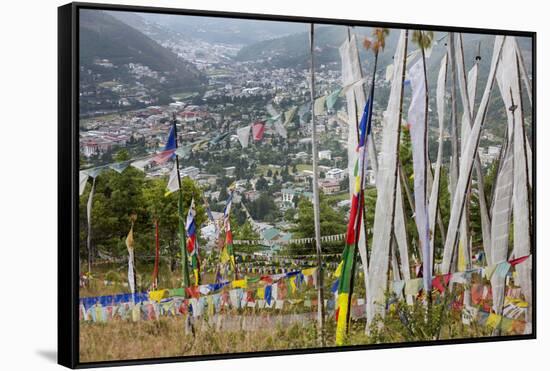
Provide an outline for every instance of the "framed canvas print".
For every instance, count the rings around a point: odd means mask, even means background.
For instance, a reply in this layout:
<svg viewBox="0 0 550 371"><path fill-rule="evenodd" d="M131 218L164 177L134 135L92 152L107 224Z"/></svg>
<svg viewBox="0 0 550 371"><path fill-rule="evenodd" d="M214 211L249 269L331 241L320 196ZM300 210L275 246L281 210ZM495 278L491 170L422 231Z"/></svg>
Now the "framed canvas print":
<svg viewBox="0 0 550 371"><path fill-rule="evenodd" d="M76 3L59 7L59 217L59 335L59 363L70 368L165 362L536 338L535 142L536 119L535 32L387 23L381 22Z"/></svg>

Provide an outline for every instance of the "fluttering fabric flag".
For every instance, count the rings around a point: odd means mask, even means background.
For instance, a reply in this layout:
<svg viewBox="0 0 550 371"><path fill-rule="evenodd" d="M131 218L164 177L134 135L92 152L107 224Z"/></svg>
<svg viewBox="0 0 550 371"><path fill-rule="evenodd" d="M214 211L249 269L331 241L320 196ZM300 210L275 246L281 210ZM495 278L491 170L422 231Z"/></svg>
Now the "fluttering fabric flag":
<svg viewBox="0 0 550 371"><path fill-rule="evenodd" d="M134 294L136 291L136 274L134 264L134 239L133 234L134 218L132 218L132 222L131 227L126 239L126 244L128 252L128 282L130 293Z"/></svg>
<svg viewBox="0 0 550 371"><path fill-rule="evenodd" d="M487 112L490 95L492 90L496 72L501 58L500 57L505 36L496 36L495 39L493 55L487 82L481 101L462 156L464 160L460 162L460 170L456 188L453 197L447 234L444 246L443 257L441 267L442 273L450 273L451 261L456 243L460 222L464 208L465 198L467 191L470 182L474 159L478 148L481 131Z"/></svg>
<svg viewBox="0 0 550 371"><path fill-rule="evenodd" d="M229 136L230 132L225 132L218 135L212 139L210 140L210 144L214 145L218 144L223 141L223 140Z"/></svg>
<svg viewBox="0 0 550 371"><path fill-rule="evenodd" d="M237 135L242 148L247 148L248 146L251 125L250 125L237 129Z"/></svg>
<svg viewBox="0 0 550 371"><path fill-rule="evenodd" d="M456 40L456 59L460 92L463 108L463 112L461 124L461 145L460 149L461 155L464 150L471 129L474 113L474 106L477 87L478 65L474 65L466 77L466 68L464 64L463 35L460 33L455 34ZM490 237L490 224L485 197L483 176L479 157L476 153L474 162L477 178L477 186L479 205L479 209L484 250L488 252L488 248L491 244ZM458 269L463 270L471 265L470 242L470 234L467 221L470 210L469 203L465 202L464 208L460 226L460 237L458 247ZM471 191L468 189L468 199Z"/></svg>
<svg viewBox="0 0 550 371"><path fill-rule="evenodd" d="M367 138L371 131L371 126L372 104L370 98L366 103L359 127L360 133L357 151L358 152L354 174L355 179L349 219L346 236L346 243L342 257L342 263L337 270L339 274L337 321L336 336L336 345L343 345L348 326L350 299L355 264L354 262L356 253L357 245L361 231L364 199L364 175L367 165L367 147L366 149Z"/></svg>
<svg viewBox="0 0 550 371"><path fill-rule="evenodd" d="M423 288L423 279L421 278L415 278L417 279L413 279L406 281L405 290L405 294L415 296L413 295L417 295L419 291Z"/></svg>
<svg viewBox="0 0 550 371"><path fill-rule="evenodd" d="M187 145L179 147L178 147L175 152L177 156L181 157L179 158L187 159L191 153L192 151L192 145Z"/></svg>
<svg viewBox="0 0 550 371"><path fill-rule="evenodd" d="M252 126L253 138L255 141L261 141L263 137L265 130L265 122L260 121L256 121Z"/></svg>
<svg viewBox="0 0 550 371"><path fill-rule="evenodd" d="M174 161L173 168L170 174L170 176L167 185L167 190L165 194L165 196L169 195L169 194L179 190L179 183L180 183L178 178L179 174L178 173L177 163L178 162Z"/></svg>
<svg viewBox="0 0 550 371"><path fill-rule="evenodd" d="M231 286L232 284L232 288L241 288L246 289L247 287L247 280L245 279L239 279L241 280L236 280L232 281Z"/></svg>
<svg viewBox="0 0 550 371"><path fill-rule="evenodd" d="M501 150L503 154L494 185L494 190L492 214L491 227L491 244L487 258L488 264L492 264L507 259L509 248L510 223L512 214L513 184L513 164L514 160L513 147L508 137L507 141ZM493 308L496 314L501 314L504 303L505 280L497 276L491 277L491 283L493 295Z"/></svg>
<svg viewBox="0 0 550 371"><path fill-rule="evenodd" d="M389 64L386 68L385 74L385 78L386 82L391 82L393 77L394 64Z"/></svg>
<svg viewBox="0 0 550 371"><path fill-rule="evenodd" d="M158 164L164 163L171 159L175 156L176 146L176 135L175 131L174 126L171 126L167 141L164 148L162 152L159 153L152 158L152 161Z"/></svg>
<svg viewBox="0 0 550 371"><path fill-rule="evenodd" d="M511 266L511 265L509 262L505 261L498 264L494 272L494 276L496 276L502 279L503 279L506 277Z"/></svg>
<svg viewBox="0 0 550 371"><path fill-rule="evenodd" d="M152 301L160 302L161 300L166 298L169 297L169 290L162 289L160 290L155 290L149 292L149 299Z"/></svg>
<svg viewBox="0 0 550 371"><path fill-rule="evenodd" d="M79 174L79 195L82 195L85 189L89 176L87 172L85 171L80 171Z"/></svg>
<svg viewBox="0 0 550 371"><path fill-rule="evenodd" d="M171 125L169 134L167 140L165 144L164 151L173 150L175 150L177 148L176 141L176 130L174 125Z"/></svg>
<svg viewBox="0 0 550 371"><path fill-rule="evenodd" d="M428 212L430 236L430 261L432 265L430 269L433 273L435 228L436 218L438 212L438 205L440 185L442 161L443 161L443 146L444 142L443 138L444 134L445 104L445 94L447 67L447 55L445 54L441 61L438 75L436 91L436 102L438 118L438 150L431 192L429 200L429 208Z"/></svg>
<svg viewBox="0 0 550 371"><path fill-rule="evenodd" d="M234 184L230 188L230 193L224 209L223 221L224 225L225 235L225 242L222 249L221 256L221 260L222 264L230 263L230 266L233 271L236 278L238 277L238 273L233 248L233 241L231 228L230 223L230 212L231 210L234 192Z"/></svg>
<svg viewBox="0 0 550 371"><path fill-rule="evenodd" d="M342 269L344 265L344 260L343 260L338 264L337 268L333 274L333 275L335 278L339 278L340 277L342 273Z"/></svg>
<svg viewBox="0 0 550 371"><path fill-rule="evenodd" d="M266 304L271 305L272 295L272 285L268 285L265 287L264 294L264 300L268 303Z"/></svg>
<svg viewBox="0 0 550 371"><path fill-rule="evenodd" d="M296 277L298 276L293 276L289 279L289 283L291 288L291 293L294 294L297 290L297 286Z"/></svg>
<svg viewBox="0 0 550 371"><path fill-rule="evenodd" d="M185 223L183 201L183 193L179 191L178 206L178 230L180 246L181 258L182 270L183 282L183 286L186 290L190 286L188 266L188 258L186 245L185 232Z"/></svg>
<svg viewBox="0 0 550 371"><path fill-rule="evenodd" d="M101 165L103 166L98 166L94 168L86 170L86 171L90 177L95 179L95 178L108 168L108 166L106 165Z"/></svg>
<svg viewBox="0 0 550 371"><path fill-rule="evenodd" d="M206 212L210 222L214 225L215 231L216 240L218 239L219 235L219 228L218 224L214 218L213 214L212 213L207 199L203 196L203 203L206 210Z"/></svg>
<svg viewBox="0 0 550 371"><path fill-rule="evenodd" d="M353 174L357 155L356 148L357 150L359 140L356 128L358 127L361 114L360 109L365 106L366 99L363 85L366 80L362 74L362 65L359 59L359 53L357 47L357 40L353 32L342 44L339 49L339 53L341 58L342 78L343 89L346 100L348 132L347 149L347 164L348 174ZM365 287L368 287L368 269L369 269L364 226L362 226L361 232L359 238L358 247L363 269L363 278ZM374 148L374 141L371 134L368 145L370 165L376 176L378 171L376 155ZM353 197L354 181L353 177L349 175L349 187L350 199Z"/></svg>
<svg viewBox="0 0 550 371"><path fill-rule="evenodd" d="M403 295L403 290L405 286L406 281L404 280L395 280L397 281L392 281L391 288L392 292L398 297L401 298Z"/></svg>
<svg viewBox="0 0 550 371"><path fill-rule="evenodd" d="M326 98L326 105L327 109L332 111L342 91L342 88L338 88L329 94Z"/></svg>
<svg viewBox="0 0 550 371"><path fill-rule="evenodd" d="M327 96L322 96L315 99L314 104L314 113L316 116L323 115L325 112L325 104Z"/></svg>
<svg viewBox="0 0 550 371"><path fill-rule="evenodd" d="M341 94L345 96L348 92L357 88L361 88L362 89L367 80L367 77L361 77L356 80L345 83L342 87ZM348 51L348 55L353 52L357 50L356 47L350 44L346 47L347 39L340 48L340 53ZM352 71L359 74L353 76L360 76L361 71ZM360 62L356 55L355 63ZM355 39L355 35L353 35L351 39ZM341 55L341 57L344 58L345 54ZM355 67L352 68L355 70Z"/></svg>
<svg viewBox="0 0 550 371"><path fill-rule="evenodd" d="M268 122L272 123L273 122L277 120L281 117L281 114L275 109L271 103L270 103L266 105L266 109L270 117L268 118Z"/></svg>
<svg viewBox="0 0 550 371"><path fill-rule="evenodd" d="M130 166L131 166L141 171L144 171L146 166L150 164L152 162L152 158L144 158L146 159L142 159L131 162Z"/></svg>
<svg viewBox="0 0 550 371"><path fill-rule="evenodd" d="M528 256L525 256L513 259L509 261L510 265L513 267L529 259L530 255L526 255Z"/></svg>
<svg viewBox="0 0 550 371"><path fill-rule="evenodd" d="M532 233L531 206L529 196L531 192L529 168L530 157L527 156L528 149L524 124L524 110L521 91L520 80L519 62L517 54L515 37L506 37L502 51L502 59L499 71L501 94L507 110L509 133L512 133L513 169L513 198L512 202L513 212L513 255L518 256L530 255L532 243L531 237ZM517 267L517 281L523 292L528 303L532 303L532 271L531 260ZM526 320L530 327L532 312L529 306Z"/></svg>
<svg viewBox="0 0 550 371"><path fill-rule="evenodd" d="M373 233L372 252L369 264L369 275L367 295L367 322L369 326L377 314L384 315L385 303L384 296L387 286L387 274L394 221L393 217L396 201L394 197L397 181L397 155L399 144L401 117L400 109L402 100L403 76L405 65L405 58L407 47L406 42L408 31L402 30L400 34L394 59L395 64L386 114L384 118L382 138L382 156L377 177L377 195Z"/></svg>
<svg viewBox="0 0 550 371"><path fill-rule="evenodd" d="M427 198L427 180L426 176L427 168L427 135L426 100L426 88L424 74L423 61L419 60L409 69L409 78L411 82L412 92L412 97L408 113L408 119L410 126L410 131L412 147L414 182L415 218L422 254L424 287L427 293L431 293L431 278L432 274L431 269L432 263L431 263L429 222Z"/></svg>
<svg viewBox="0 0 550 371"><path fill-rule="evenodd" d="M441 294L445 291L445 289L448 285L452 276L451 274L447 274L443 275L439 275L433 278L432 282L432 286L436 288Z"/></svg>
<svg viewBox="0 0 550 371"><path fill-rule="evenodd" d="M280 119L282 119L282 114L278 114L271 116L267 118L267 122L270 124L274 123L275 122Z"/></svg>
<svg viewBox="0 0 550 371"><path fill-rule="evenodd" d="M195 152L200 150L205 147L209 142L209 140L207 139L202 139L192 143L191 146L192 149L191 150Z"/></svg>
<svg viewBox="0 0 550 371"><path fill-rule="evenodd" d="M284 121L283 125L286 126L291 122L295 115L298 109L297 106L293 106L291 109L287 110L284 114Z"/></svg>
<svg viewBox="0 0 550 371"><path fill-rule="evenodd" d="M122 161L124 162L120 162L109 164L108 166L115 171L120 174L121 173L130 165L131 161Z"/></svg>
<svg viewBox="0 0 550 371"><path fill-rule="evenodd" d="M309 113L311 109L311 102L308 101L299 107L298 112L299 117L300 121L300 125L304 123L304 115L305 117L306 113Z"/></svg>
<svg viewBox="0 0 550 371"><path fill-rule="evenodd" d="M279 120L275 121L274 126L276 131L281 137L286 139L287 137L287 131L285 127L284 127L282 123L282 119L277 119Z"/></svg>
<svg viewBox="0 0 550 371"><path fill-rule="evenodd" d="M198 250L198 241L196 233L196 225L195 218L196 212L195 208L194 199L192 199L189 209L186 222L187 246L187 252L191 259L191 263L193 271L195 281L195 285L200 285L200 264Z"/></svg>
<svg viewBox="0 0 550 371"><path fill-rule="evenodd" d="M397 263L397 257L396 260L396 265L401 267L401 278L405 279L410 279L411 275L410 270L408 241L405 220L405 214L403 204L403 199L401 182L399 180L396 184L395 225L395 243L397 246L397 250L399 253L399 258L400 264ZM406 299L409 305L413 304L413 296L407 296ZM398 169L399 175L402 169ZM398 267L394 270L398 272Z"/></svg>

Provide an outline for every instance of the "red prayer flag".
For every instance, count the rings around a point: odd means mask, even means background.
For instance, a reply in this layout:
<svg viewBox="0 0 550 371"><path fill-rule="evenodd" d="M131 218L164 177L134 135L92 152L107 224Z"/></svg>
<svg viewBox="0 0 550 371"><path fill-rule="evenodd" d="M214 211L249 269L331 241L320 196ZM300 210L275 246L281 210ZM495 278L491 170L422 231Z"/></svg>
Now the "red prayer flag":
<svg viewBox="0 0 550 371"><path fill-rule="evenodd" d="M521 257L508 261L511 266L514 266L523 262L528 259L530 255L526 255L526 256Z"/></svg>
<svg viewBox="0 0 550 371"><path fill-rule="evenodd" d="M263 137L263 136L265 129L265 123L260 121L258 121L254 123L252 128L253 134L253 139L256 141L260 141Z"/></svg>
<svg viewBox="0 0 550 371"><path fill-rule="evenodd" d="M160 152L156 155L151 160L158 164L162 164L173 158L173 157L175 153L175 149L171 149Z"/></svg>
<svg viewBox="0 0 550 371"><path fill-rule="evenodd" d="M199 298L200 297L200 293L199 288L198 286L188 286L190 287L186 287L185 290L189 297L195 298Z"/></svg>
<svg viewBox="0 0 550 371"><path fill-rule="evenodd" d="M260 280L266 283L267 283L271 284L273 281L272 277L269 275L262 275L260 278Z"/></svg>
<svg viewBox="0 0 550 371"><path fill-rule="evenodd" d="M247 291L247 295L246 302L255 302L254 295L254 294L251 290Z"/></svg>
<svg viewBox="0 0 550 371"><path fill-rule="evenodd" d="M473 284L471 287L471 291L472 303L476 305L478 305L481 303L483 294L483 285L479 284Z"/></svg>
<svg viewBox="0 0 550 371"><path fill-rule="evenodd" d="M432 282L432 286L437 289L440 293L443 293L450 280L451 276L450 272L449 274L439 275L433 278Z"/></svg>

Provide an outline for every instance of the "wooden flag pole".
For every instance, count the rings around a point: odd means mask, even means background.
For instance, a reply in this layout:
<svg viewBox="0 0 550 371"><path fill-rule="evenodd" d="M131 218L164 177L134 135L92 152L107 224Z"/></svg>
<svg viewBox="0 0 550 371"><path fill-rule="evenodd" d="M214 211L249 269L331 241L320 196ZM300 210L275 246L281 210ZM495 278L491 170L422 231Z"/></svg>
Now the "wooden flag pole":
<svg viewBox="0 0 550 371"><path fill-rule="evenodd" d="M96 177L93 177L92 183L92 187L89 196L87 206L87 239L88 261L88 275L92 270L92 261L93 257L92 246L92 213L91 213L96 182Z"/></svg>
<svg viewBox="0 0 550 371"><path fill-rule="evenodd" d="M185 244L185 227L183 217L183 198L181 186L181 177L179 169L179 156L175 154L176 167L177 171L178 189L179 200L178 201L179 224L180 240L180 245L182 257L182 265L183 283L185 288L188 288L190 286L189 277L187 256L187 252ZM175 113L173 113L173 118L172 122L175 139L175 145L176 151L178 147L177 132L176 122L177 122ZM187 290L184 295L187 297Z"/></svg>
<svg viewBox="0 0 550 371"><path fill-rule="evenodd" d="M324 319L325 315L324 306L323 273L321 255L320 211L318 181L318 154L315 119L315 106L314 102L315 98L314 91L315 82L314 75L314 23L310 24L310 69L311 83L310 88L312 124L312 151L313 173L313 182L312 186L313 196L314 221L315 227L315 242L317 255L318 295L318 316L319 338L321 346L325 346L324 327Z"/></svg>

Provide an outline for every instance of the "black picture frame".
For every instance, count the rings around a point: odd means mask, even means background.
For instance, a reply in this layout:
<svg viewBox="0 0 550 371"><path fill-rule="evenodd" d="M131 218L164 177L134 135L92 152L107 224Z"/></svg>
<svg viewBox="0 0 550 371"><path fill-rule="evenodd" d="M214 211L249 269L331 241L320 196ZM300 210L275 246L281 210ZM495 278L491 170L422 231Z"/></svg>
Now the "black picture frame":
<svg viewBox="0 0 550 371"><path fill-rule="evenodd" d="M537 264L536 231L537 202L536 141L537 120L536 113L536 40L537 36L536 32L511 30L456 27L354 20L213 11L76 2L58 7L58 319L58 363L69 368L81 368L177 362L318 353L455 344L536 339L537 330L536 281ZM533 218L532 237L533 245L532 258L533 306L532 333L528 335L519 335L426 341L365 345L237 353L111 361L83 363L79 362L79 325L78 312L79 290L78 256L79 214L78 178L79 156L79 104L78 100L79 84L79 13L80 9L113 10L135 12L231 18L370 27L385 27L399 29L423 30L487 34L501 34L532 38L532 111L533 163L532 210Z"/></svg>

